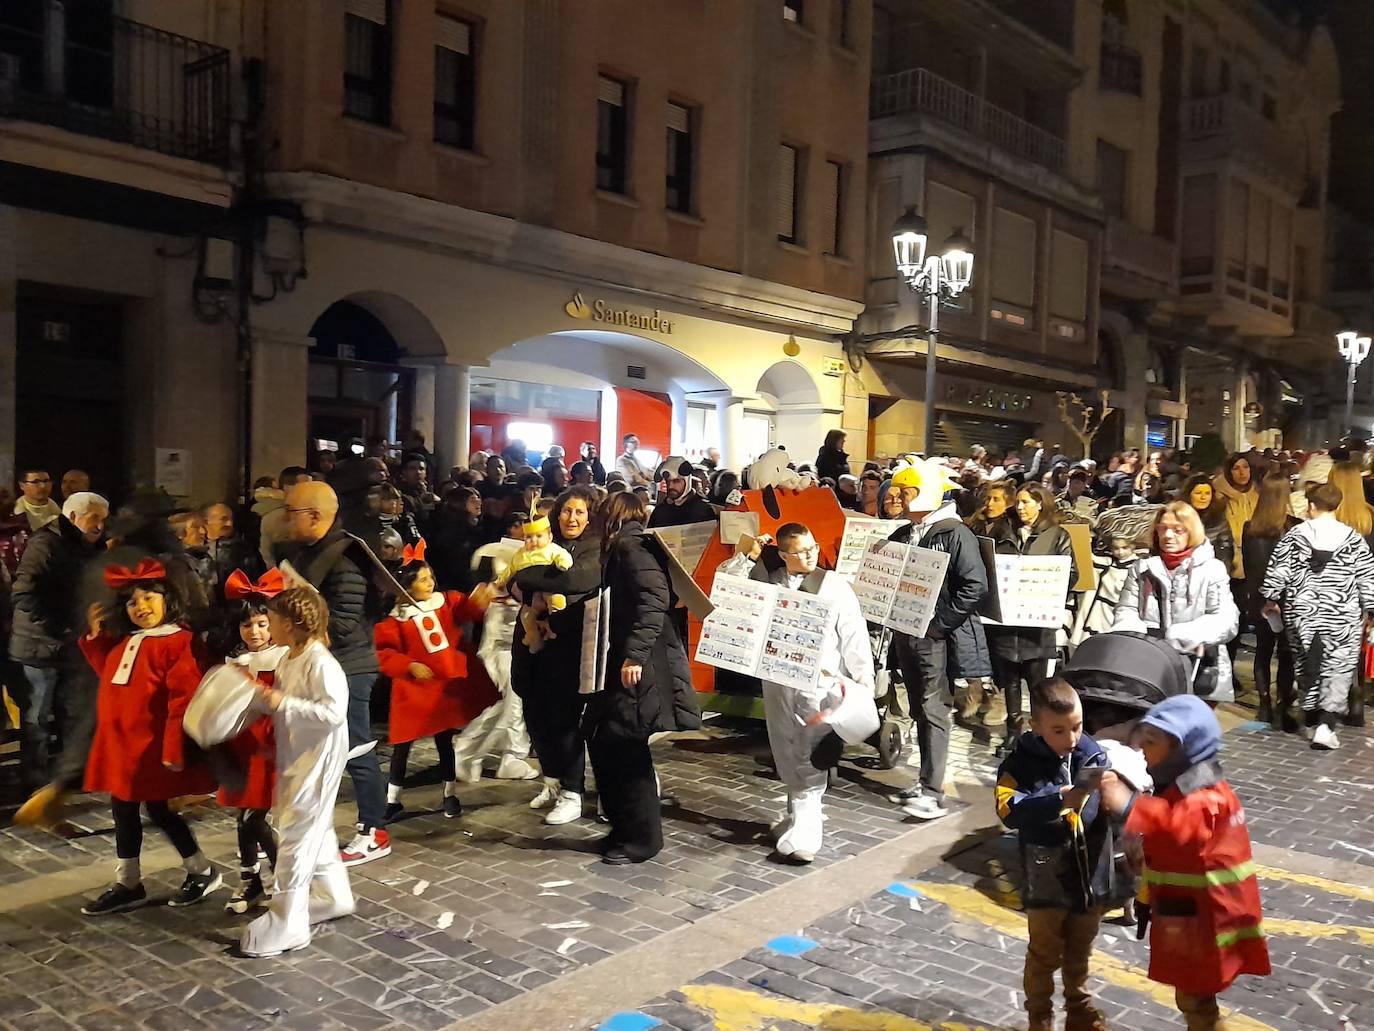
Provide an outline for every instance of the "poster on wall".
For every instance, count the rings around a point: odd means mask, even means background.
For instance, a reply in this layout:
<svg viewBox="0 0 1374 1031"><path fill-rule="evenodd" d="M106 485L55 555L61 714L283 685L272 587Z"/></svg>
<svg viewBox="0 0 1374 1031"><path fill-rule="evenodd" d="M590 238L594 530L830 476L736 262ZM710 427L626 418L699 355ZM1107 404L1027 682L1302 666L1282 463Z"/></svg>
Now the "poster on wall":
<svg viewBox="0 0 1374 1031"><path fill-rule="evenodd" d="M713 582L711 596L713 611L704 621L695 656L697 661L778 684L804 689L814 687L820 679L820 652L825 630L833 620L834 600L730 574L718 573Z"/></svg>
<svg viewBox="0 0 1374 1031"><path fill-rule="evenodd" d="M903 543L881 540L871 543L856 572L853 586L865 619L916 637L924 637L932 618L949 559L948 554Z"/></svg>
<svg viewBox="0 0 1374 1031"><path fill-rule="evenodd" d="M184 449L155 448L155 484L173 497L188 497L192 492L191 451Z"/></svg>
<svg viewBox="0 0 1374 1031"><path fill-rule="evenodd" d="M907 520L889 520L866 517L848 516L846 520L835 568L835 572L852 583L865 554L872 543L887 540L895 530L906 524Z"/></svg>

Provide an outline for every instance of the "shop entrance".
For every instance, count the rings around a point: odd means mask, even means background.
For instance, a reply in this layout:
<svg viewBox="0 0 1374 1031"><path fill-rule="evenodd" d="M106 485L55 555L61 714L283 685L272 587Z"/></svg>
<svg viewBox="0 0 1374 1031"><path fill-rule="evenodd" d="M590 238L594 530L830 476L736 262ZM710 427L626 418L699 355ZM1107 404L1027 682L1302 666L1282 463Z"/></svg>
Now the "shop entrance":
<svg viewBox="0 0 1374 1031"><path fill-rule="evenodd" d="M314 323L309 335L315 339L308 370L308 422L309 448L360 454L368 440L378 438L395 445L404 429L410 426L414 399L414 371L401 365L402 346L377 316L360 303L345 299L330 306Z"/></svg>
<svg viewBox="0 0 1374 1031"><path fill-rule="evenodd" d="M940 411L935 433L936 453L966 458L974 444L982 445L997 461L1008 451L1021 451L1025 440L1033 436L1033 426L1025 422L984 417L944 411ZM1029 461L1029 456L1022 455L1023 460Z"/></svg>

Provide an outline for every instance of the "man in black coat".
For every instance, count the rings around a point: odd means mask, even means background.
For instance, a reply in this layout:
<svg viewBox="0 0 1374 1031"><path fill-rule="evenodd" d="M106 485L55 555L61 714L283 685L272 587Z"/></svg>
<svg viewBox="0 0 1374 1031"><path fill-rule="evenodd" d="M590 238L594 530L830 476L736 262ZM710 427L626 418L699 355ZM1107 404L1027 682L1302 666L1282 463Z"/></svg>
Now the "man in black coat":
<svg viewBox="0 0 1374 1031"><path fill-rule="evenodd" d="M698 493L692 489L692 481L695 471L688 459L671 455L658 466L655 476L659 489L656 504L648 522L649 529L684 525L717 520L716 510Z"/></svg>
<svg viewBox="0 0 1374 1031"><path fill-rule="evenodd" d="M934 613L924 639L897 632L895 636L895 651L907 689L920 752L919 783L892 796L907 814L927 821L944 815L943 794L953 703L947 672L948 641L975 612L990 587L976 536L958 517L954 503L942 501L946 488L956 486L949 478L948 470L933 458L898 470L893 476L891 489L898 492L909 525L897 529L889 539L947 553L950 557L938 595Z"/></svg>
<svg viewBox="0 0 1374 1031"><path fill-rule="evenodd" d="M388 607L382 591L376 586L374 573L382 567L365 544L338 525L338 498L331 486L317 481L307 481L294 485L286 494L287 530L296 547L285 555L297 573L318 590L328 606L330 649L348 679L349 699L347 718L350 750L346 768L352 780L358 808L357 836L340 851L344 865L357 865L390 855L391 848L385 826L386 790L371 730L370 707L372 688L380 671L374 643L374 628Z"/></svg>
<svg viewBox="0 0 1374 1031"><path fill-rule="evenodd" d="M78 595L82 568L96 555L110 507L104 498L91 492L76 492L66 499L62 514L32 535L19 564L12 590L14 614L9 657L22 666L23 678L17 702L21 711L21 781L26 795L49 783L48 722L57 707L63 712L64 740L79 736L78 725L84 721L94 726L96 684L91 670L75 642L86 626ZM80 787L76 784L51 786L54 795Z"/></svg>

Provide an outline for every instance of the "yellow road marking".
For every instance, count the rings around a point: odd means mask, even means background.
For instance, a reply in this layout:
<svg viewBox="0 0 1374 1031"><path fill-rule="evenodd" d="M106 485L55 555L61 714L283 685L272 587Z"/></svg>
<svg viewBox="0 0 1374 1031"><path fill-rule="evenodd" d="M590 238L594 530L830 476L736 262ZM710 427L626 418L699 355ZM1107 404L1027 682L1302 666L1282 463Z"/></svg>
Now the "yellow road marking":
<svg viewBox="0 0 1374 1031"><path fill-rule="evenodd" d="M1374 928L1353 925L1327 924L1309 921L1270 918L1266 916L1263 922L1265 933L1272 936L1288 936L1312 939L1342 938L1353 935L1362 945L1374 947Z"/></svg>
<svg viewBox="0 0 1374 1031"><path fill-rule="evenodd" d="M721 985L687 985L680 989L689 1003L711 1015L716 1031L760 1031L782 1020L829 1031L997 1031L986 1027L947 1021L932 1025L893 1012L869 1009L859 1010L839 1005L804 1003Z"/></svg>
<svg viewBox="0 0 1374 1031"><path fill-rule="evenodd" d="M914 886L926 896L951 908L958 915L981 923L1009 936L1023 939L1027 937L1027 928L1023 915L1003 908L975 888L963 885L919 882ZM1091 963L1092 972L1107 982L1147 996L1172 1011L1176 1006L1173 989L1149 979L1140 969L1104 952L1094 951ZM1271 1026L1235 1011L1230 1011L1226 1017L1228 1027L1234 1031L1275 1031Z"/></svg>
<svg viewBox="0 0 1374 1031"><path fill-rule="evenodd" d="M1308 887L1325 892L1362 900L1374 902L1374 888L1329 879L1314 875L1292 872L1277 868L1256 865L1256 870L1259 876L1266 880L1283 881Z"/></svg>

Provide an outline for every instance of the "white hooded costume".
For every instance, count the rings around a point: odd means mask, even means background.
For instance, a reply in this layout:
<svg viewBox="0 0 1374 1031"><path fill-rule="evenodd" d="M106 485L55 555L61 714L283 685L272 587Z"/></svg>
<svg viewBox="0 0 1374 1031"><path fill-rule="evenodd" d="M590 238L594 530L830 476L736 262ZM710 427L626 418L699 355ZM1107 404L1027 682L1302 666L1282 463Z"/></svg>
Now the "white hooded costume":
<svg viewBox="0 0 1374 1031"><path fill-rule="evenodd" d="M828 770L814 768L811 762L812 748L833 729L827 722L809 722L820 713L836 708L840 691L836 678L841 675L873 692L875 673L868 627L850 583L835 573L818 568L810 574L791 575L783 568L768 574L745 555L736 555L721 565L718 571L758 579L834 601L833 620L826 629L818 659L822 675L815 689L806 690L765 681L763 687L766 724L775 765L788 797L786 817L773 827L779 855L788 856L801 852L813 857L821 849L823 834L823 798L828 782Z"/></svg>
<svg viewBox="0 0 1374 1031"><path fill-rule="evenodd" d="M272 816L279 838L275 889L269 910L245 928L240 947L244 954L256 957L272 956L310 944L311 924L353 913L354 900L346 870L339 859L333 810L348 752L347 712L348 692L346 678L337 661L320 641L312 641L298 658L284 657L276 668L274 687L284 696L273 717L276 743L277 778ZM317 890L312 898L312 880Z"/></svg>

